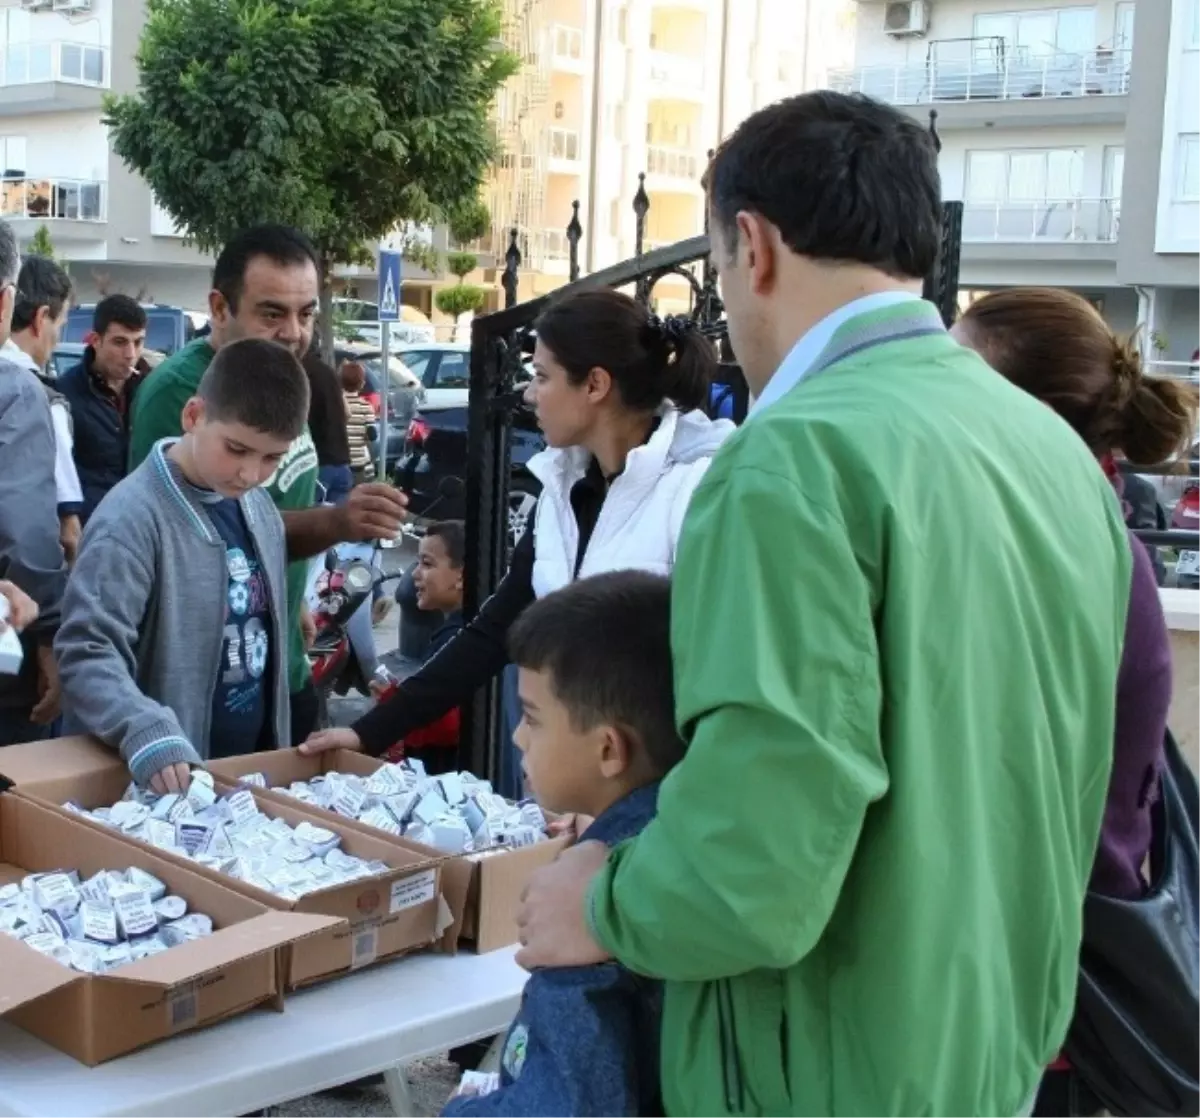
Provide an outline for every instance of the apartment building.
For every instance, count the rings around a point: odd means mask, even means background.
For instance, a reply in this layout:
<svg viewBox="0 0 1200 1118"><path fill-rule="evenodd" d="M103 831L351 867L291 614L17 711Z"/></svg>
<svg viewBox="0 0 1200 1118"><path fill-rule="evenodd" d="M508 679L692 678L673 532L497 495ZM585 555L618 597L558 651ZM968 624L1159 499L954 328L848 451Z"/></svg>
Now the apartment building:
<svg viewBox="0 0 1200 1118"><path fill-rule="evenodd" d="M522 295L541 293L562 283L568 275L569 244L566 232L577 201L583 233L578 256L584 273L615 263L636 253L634 199L643 180L648 202L645 249L699 234L705 221L701 180L709 151L752 111L786 95L825 85L829 67L853 56L853 6L846 0L508 0L511 45L526 61L521 73L510 82L497 105L497 120L505 150L490 189L494 226L488 248L500 259L511 228L517 228L524 261ZM668 301L682 301L686 292L667 285Z"/></svg>
<svg viewBox="0 0 1200 1118"><path fill-rule="evenodd" d="M924 122L934 109L943 146L940 161L945 196L965 201L961 282L966 300L978 292L1018 284L1049 284L1073 288L1093 299L1116 328L1129 329L1142 322L1148 355L1161 362L1188 362L1198 343L1198 211L1200 204L1200 157L1197 152L1198 82L1197 0L859 0L854 66L830 73L833 88L862 91L902 107Z"/></svg>
<svg viewBox="0 0 1200 1118"><path fill-rule="evenodd" d="M186 245L168 216L156 205L148 185L111 151L102 118L102 96L108 92L131 92L137 85L134 54L144 16L143 0L0 0L0 144L3 156L0 211L25 244L43 223L49 230L57 255L68 263L81 301L90 301L109 289L201 310L205 306L211 259Z"/></svg>

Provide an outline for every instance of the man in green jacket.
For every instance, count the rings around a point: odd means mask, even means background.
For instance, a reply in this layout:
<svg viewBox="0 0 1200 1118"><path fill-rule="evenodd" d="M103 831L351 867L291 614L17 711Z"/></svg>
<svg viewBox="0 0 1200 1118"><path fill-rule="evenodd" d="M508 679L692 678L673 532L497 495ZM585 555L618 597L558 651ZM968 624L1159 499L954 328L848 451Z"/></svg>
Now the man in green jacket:
<svg viewBox="0 0 1200 1118"><path fill-rule="evenodd" d="M216 261L210 298L211 335L195 340L166 360L143 382L133 400L130 444L130 469L137 467L160 439L180 437L182 409L195 392L217 349L247 336L268 339L288 347L300 360L308 352L316 323L321 277L316 252L304 234L290 227L267 224L248 228L230 240ZM290 563L287 580L289 646L287 651L293 740L284 746L303 742L317 726L318 703L308 663L304 625L309 559L338 543L394 537L405 513L405 497L389 485L378 483L358 487L344 507L314 507L319 462L308 428L295 442L266 487L284 519Z"/></svg>
<svg viewBox="0 0 1200 1118"><path fill-rule="evenodd" d="M709 174L710 221L732 342L757 401L748 422L721 450L690 504L674 572L672 610L678 717L690 751L662 786L656 821L613 851L584 842L532 880L521 917L526 966L583 965L612 955L631 970L666 980L662 1064L667 1113L705 1115L1014 1115L1029 1112L1041 1073L1063 1041L1073 1009L1083 898L1097 843L1110 767L1115 689L1129 585L1129 547L1114 496L1092 455L1062 421L953 341L919 290L939 248L939 182L931 137L905 114L866 99L819 91L785 101L750 117L720 149Z"/></svg>

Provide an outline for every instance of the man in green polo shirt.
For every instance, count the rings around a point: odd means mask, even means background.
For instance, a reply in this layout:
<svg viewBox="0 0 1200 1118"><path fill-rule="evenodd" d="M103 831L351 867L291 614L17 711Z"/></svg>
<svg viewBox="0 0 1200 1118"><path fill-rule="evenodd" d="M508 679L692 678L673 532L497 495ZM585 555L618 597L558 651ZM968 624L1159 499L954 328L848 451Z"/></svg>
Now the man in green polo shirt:
<svg viewBox="0 0 1200 1118"><path fill-rule="evenodd" d="M141 386L133 404L130 450L130 468L136 467L160 439L180 436L183 405L193 396L217 349L248 336L277 341L302 359L311 344L318 309L321 277L317 254L303 233L285 226L261 225L242 231L227 244L216 261L210 297L211 335L194 341L161 364ZM295 441L267 487L284 519L290 561L287 581L289 646L287 650L291 697L293 743L305 740L315 727L318 705L310 674L302 619L310 558L340 542L390 538L398 531L405 512L405 497L393 487L381 483L359 486L341 508L314 507L319 461L308 429Z"/></svg>

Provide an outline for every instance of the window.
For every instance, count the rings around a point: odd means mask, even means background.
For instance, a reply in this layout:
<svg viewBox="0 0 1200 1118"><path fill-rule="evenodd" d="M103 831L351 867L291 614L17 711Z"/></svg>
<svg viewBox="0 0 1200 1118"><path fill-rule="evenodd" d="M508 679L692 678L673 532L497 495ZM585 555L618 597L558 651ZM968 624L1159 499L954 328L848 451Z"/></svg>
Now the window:
<svg viewBox="0 0 1200 1118"><path fill-rule="evenodd" d="M616 23L618 40L621 45L627 45L628 37L628 12L627 8L623 7L618 10Z"/></svg>
<svg viewBox="0 0 1200 1118"><path fill-rule="evenodd" d="M1122 0L1116 6L1116 18L1113 48L1121 50L1132 50L1133 45L1135 10L1134 0Z"/></svg>
<svg viewBox="0 0 1200 1118"><path fill-rule="evenodd" d="M1187 21L1187 35L1185 41L1185 49L1192 50L1200 49L1200 0L1190 0L1185 17Z"/></svg>
<svg viewBox="0 0 1200 1118"><path fill-rule="evenodd" d="M432 386L426 379L430 364L435 355L433 351L402 351L399 356L405 366L411 372L428 387Z"/></svg>
<svg viewBox="0 0 1200 1118"><path fill-rule="evenodd" d="M1183 201L1200 201L1200 133L1180 134L1176 158L1176 199Z"/></svg>
<svg viewBox="0 0 1200 1118"><path fill-rule="evenodd" d="M446 352L441 355L441 360L437 371L435 387L446 389L460 388L469 388L469 372L468 355L456 352Z"/></svg>
<svg viewBox="0 0 1200 1118"><path fill-rule="evenodd" d="M610 205L609 218L609 232L611 236L615 236L619 235L621 222L620 205L618 200L613 200Z"/></svg>
<svg viewBox="0 0 1200 1118"><path fill-rule="evenodd" d="M1083 153L1079 148L1023 151L971 151L967 153L966 200L970 202L988 202L1062 200L1080 198L1082 189Z"/></svg>
<svg viewBox="0 0 1200 1118"><path fill-rule="evenodd" d="M1121 198L1123 181L1125 152L1123 147L1106 147L1104 154L1104 172L1103 195L1105 199L1119 200Z"/></svg>
<svg viewBox="0 0 1200 1118"><path fill-rule="evenodd" d="M26 150L26 138L19 136L0 137L0 169L4 178L24 178L27 173Z"/></svg>
<svg viewBox="0 0 1200 1118"><path fill-rule="evenodd" d="M975 17L974 32L975 38L988 39L996 37L1004 39L1008 49L1026 57L1043 57L1061 53L1088 53L1096 48L1094 8L1076 7L1058 10L980 14ZM976 48L987 54L991 47L980 43Z"/></svg>

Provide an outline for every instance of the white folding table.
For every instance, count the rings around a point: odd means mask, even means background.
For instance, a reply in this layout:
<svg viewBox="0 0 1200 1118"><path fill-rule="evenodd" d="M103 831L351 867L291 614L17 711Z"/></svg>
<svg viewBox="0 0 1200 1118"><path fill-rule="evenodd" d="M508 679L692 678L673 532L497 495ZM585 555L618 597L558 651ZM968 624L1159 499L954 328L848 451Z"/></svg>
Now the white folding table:
<svg viewBox="0 0 1200 1118"><path fill-rule="evenodd" d="M506 1030L516 1012L527 974L514 963L515 947L482 955L421 955L378 966L288 997L286 1011L256 1010L215 1026L168 1040L126 1057L90 1069L12 1025L0 1021L0 1116L195 1116L242 1115L382 1071L396 1114L413 1114L403 1068L411 1062Z"/></svg>

